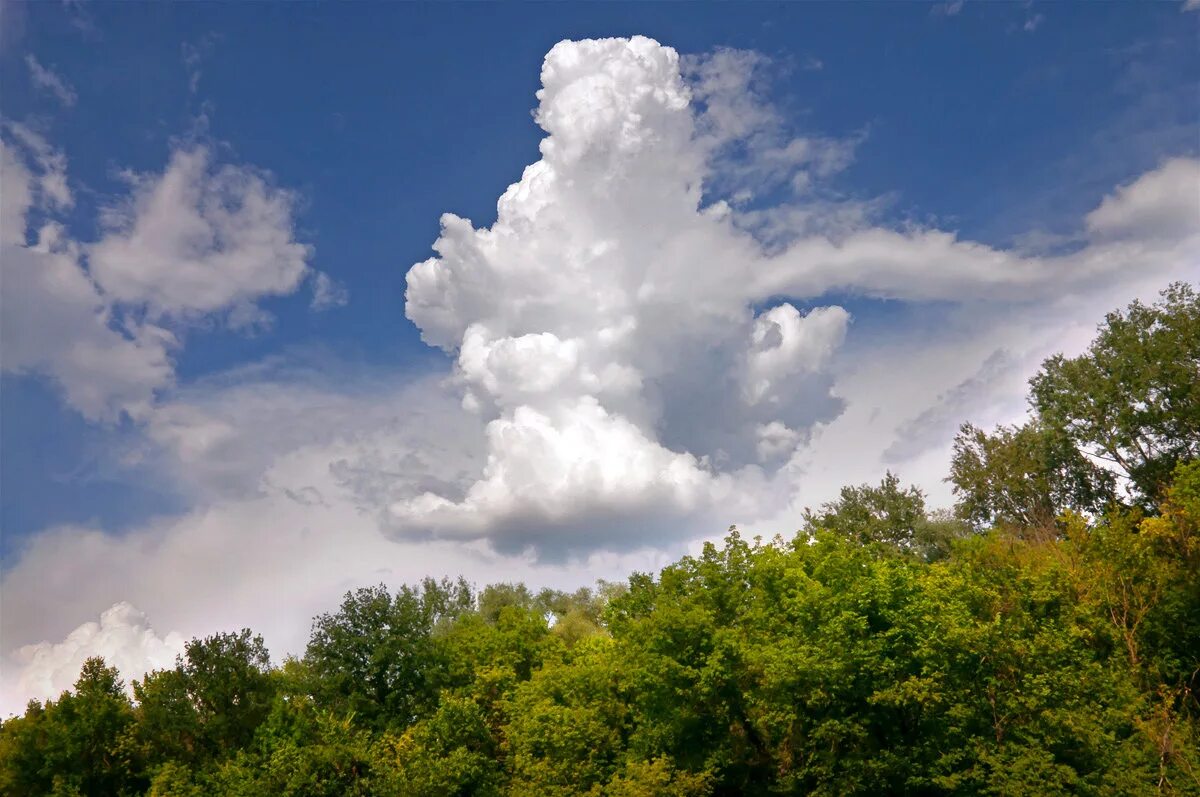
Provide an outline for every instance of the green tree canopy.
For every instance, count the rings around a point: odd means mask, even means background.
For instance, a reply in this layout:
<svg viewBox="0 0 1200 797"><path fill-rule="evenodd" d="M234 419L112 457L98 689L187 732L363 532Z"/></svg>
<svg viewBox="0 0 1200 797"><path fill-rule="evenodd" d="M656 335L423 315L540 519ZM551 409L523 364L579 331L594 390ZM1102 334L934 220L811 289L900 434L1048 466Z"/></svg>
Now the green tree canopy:
<svg viewBox="0 0 1200 797"><path fill-rule="evenodd" d="M1111 315L1087 355L1049 361L1034 381L1033 419L988 433L966 424L956 438L951 472L960 518L929 512L924 494L888 472L879 483L846 487L836 500L804 515L804 528L791 538L745 540L737 529L657 572L570 592L501 582L476 593L464 581L430 580L394 591L382 585L347 593L338 610L316 617L306 655L273 666L263 640L248 630L192 640L173 666L133 682L131 701L115 669L90 658L72 689L0 724L0 794L21 797L84 795L360 797L547 795L599 797L769 795L1014 795L1200 795L1200 472L1195 431L1195 293L1174 285L1159 304Z"/></svg>
<svg viewBox="0 0 1200 797"><path fill-rule="evenodd" d="M1103 510L1115 497L1115 479L1111 473L1097 466L1076 448L1072 441L1059 431L1034 421L1018 427L999 427L990 434L969 424L964 424L955 438L949 479L958 498L957 514L979 528L1002 526L1011 530L1056 533L1058 517L1067 510L1096 513Z"/></svg>
<svg viewBox="0 0 1200 797"><path fill-rule="evenodd" d="M962 535L964 528L951 517L927 513L924 492L913 486L901 489L899 477L889 471L878 486L864 485L843 487L837 500L823 505L817 513L807 509L804 514L805 531L809 533L822 529L864 545L870 545L927 559L939 558L948 551L951 540Z"/></svg>
<svg viewBox="0 0 1200 797"><path fill-rule="evenodd" d="M236 633L223 633L188 642L174 669L154 672L133 685L138 717L137 737L150 760L173 760L192 765L222 757L249 744L258 726L268 713L275 694L275 683L271 676L269 653L261 637L245 629Z"/></svg>
<svg viewBox="0 0 1200 797"><path fill-rule="evenodd" d="M305 658L315 676L315 696L321 705L352 714L371 727L407 726L435 703L441 675L442 648L434 637L435 631L471 606L474 598L464 581L453 583L428 579L418 588L403 587L393 596L384 585L347 593L338 612L316 617Z"/></svg>
<svg viewBox="0 0 1200 797"><path fill-rule="evenodd" d="M1177 464L1200 456L1200 297L1188 283L1175 283L1162 292L1160 301L1148 306L1134 300L1125 311L1109 313L1088 350L1076 358L1051 357L1031 382L1031 404L1045 425L1066 435L1082 452L1113 467L1124 476L1132 501L1148 509L1155 507Z"/></svg>

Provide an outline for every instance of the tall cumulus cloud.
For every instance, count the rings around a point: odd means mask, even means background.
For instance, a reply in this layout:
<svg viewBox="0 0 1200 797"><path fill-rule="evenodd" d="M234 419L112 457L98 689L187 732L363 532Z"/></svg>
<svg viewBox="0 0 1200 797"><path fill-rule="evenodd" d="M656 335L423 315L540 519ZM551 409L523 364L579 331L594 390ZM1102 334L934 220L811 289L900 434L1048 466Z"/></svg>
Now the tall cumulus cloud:
<svg viewBox="0 0 1200 797"><path fill-rule="evenodd" d="M533 546L547 552L670 535L698 516L750 522L773 514L794 496L795 461L814 433L846 408L832 375L853 319L827 296L846 294L908 302L976 303L981 318L1011 316L1022 308L1127 280L1124 263L1140 262L1148 275L1176 272L1196 253L1194 227L1178 220L1194 217L1194 160L1175 160L1117 192L1086 219L1079 248L1053 257L1036 257L967 240L935 227L873 225L871 204L841 200L820 183L849 165L862 134L843 140L793 135L760 93L761 56L728 50L688 59L646 37L560 42L544 58L535 119L545 132L538 159L498 199L496 223L484 228L445 213L433 257L412 267L407 276L406 311L426 342L450 354L463 405L485 424L486 458L478 477L458 494L430 491L391 504L390 523L400 534L427 533L449 538L486 538L503 550ZM747 192L752 184L773 194L765 204Z"/></svg>
<svg viewBox="0 0 1200 797"><path fill-rule="evenodd" d="M773 506L783 496L771 478L777 453L763 456L763 435L796 434L838 410L823 373L851 318L836 305L805 312L754 290L753 271L762 261L757 241L737 229L725 204L703 204L711 157L734 136L758 134L761 124L742 130L725 121L726 105L712 100L723 87L709 85L710 106L721 114L700 126L676 51L643 37L559 43L545 58L535 120L547 133L540 146L541 156L499 199L497 221L479 230L467 220L446 213L433 257L408 271L406 312L426 341L453 355L465 406L486 419L487 458L480 477L457 499L430 492L391 506L396 526L456 537L490 536L499 546L586 544L589 530L621 528L633 536L655 532L719 505L748 515Z"/></svg>

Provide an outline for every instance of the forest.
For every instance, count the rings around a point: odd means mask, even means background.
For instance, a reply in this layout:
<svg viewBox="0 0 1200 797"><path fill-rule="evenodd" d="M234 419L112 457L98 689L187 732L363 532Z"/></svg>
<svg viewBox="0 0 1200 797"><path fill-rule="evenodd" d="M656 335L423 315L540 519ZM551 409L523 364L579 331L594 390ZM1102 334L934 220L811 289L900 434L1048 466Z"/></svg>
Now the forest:
<svg viewBox="0 0 1200 797"><path fill-rule="evenodd" d="M724 540L661 570L568 593L502 583L479 589L463 581L431 580L398 589L363 586L316 619L304 654L274 664L263 640L249 629L191 640L174 666L128 683L101 659L88 659L72 689L0 724L0 795L29 795L520 795L618 797L708 795L1200 795L1200 300L1193 286L1176 282L1152 304L1134 303L1105 317L1086 352L1047 359L1029 383L1027 422L988 430L964 423L954 440L949 478L957 504L950 510L932 510L921 491L889 472L877 483L845 487L837 500L807 511L802 529L767 540L730 529Z"/></svg>

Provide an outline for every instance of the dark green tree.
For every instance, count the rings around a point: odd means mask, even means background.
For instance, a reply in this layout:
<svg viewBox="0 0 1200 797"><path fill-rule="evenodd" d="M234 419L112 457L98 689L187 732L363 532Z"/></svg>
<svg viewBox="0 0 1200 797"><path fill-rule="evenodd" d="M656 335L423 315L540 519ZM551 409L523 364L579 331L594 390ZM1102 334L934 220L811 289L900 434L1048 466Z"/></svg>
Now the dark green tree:
<svg viewBox="0 0 1200 797"><path fill-rule="evenodd" d="M270 672L269 654L261 637L244 628L238 633L222 633L188 643L173 669L150 673L140 682L134 682L134 695L138 705L136 736L148 759L155 761L173 760L189 765L201 765L210 760L226 757L249 744L271 707L276 688Z"/></svg>
<svg viewBox="0 0 1200 797"><path fill-rule="evenodd" d="M406 727L433 710L444 675L445 651L434 633L445 633L453 619L473 607L472 595L465 582L438 582L428 578L419 588L403 587L393 596L383 585L347 593L338 612L322 615L315 619L305 658L315 677L314 695L320 705L354 717L367 726L378 729Z"/></svg>
<svg viewBox="0 0 1200 797"><path fill-rule="evenodd" d="M122 742L134 720L133 709L116 669L107 667L102 658L88 658L72 691L64 692L59 699L43 706L35 701L30 704L24 716L6 722L0 732L0 792L17 797L40 795L84 795L94 797L140 793L145 784L139 779L136 766Z"/></svg>
<svg viewBox="0 0 1200 797"><path fill-rule="evenodd" d="M823 505L819 511L806 510L804 514L805 531L810 534L818 529L824 529L861 545L870 545L931 560L945 556L952 540L963 535L966 529L953 518L927 513L923 492L914 486L902 488L898 476L888 471L878 486L864 485L843 487L837 500Z"/></svg>
<svg viewBox="0 0 1200 797"><path fill-rule="evenodd" d="M1054 535L1058 532L1058 517L1068 510L1091 513L1101 512L1115 497L1115 480L1111 473L1098 467L1079 451L1067 435L1034 421L1021 426L996 428L991 434L965 423L955 437L950 476L957 502L956 511L960 517L981 529L998 526L1021 533Z"/></svg>

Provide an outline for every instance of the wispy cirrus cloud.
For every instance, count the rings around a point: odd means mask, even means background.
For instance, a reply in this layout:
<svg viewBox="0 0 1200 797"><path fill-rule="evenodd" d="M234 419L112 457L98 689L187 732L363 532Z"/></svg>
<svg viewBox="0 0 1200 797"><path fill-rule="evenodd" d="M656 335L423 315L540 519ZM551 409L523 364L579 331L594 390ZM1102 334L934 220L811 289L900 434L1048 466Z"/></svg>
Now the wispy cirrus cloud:
<svg viewBox="0 0 1200 797"><path fill-rule="evenodd" d="M74 106L78 100L78 96L74 88L69 82L50 67L43 66L33 54L28 54L25 60L30 73L31 80L35 88L49 94L65 107L69 108Z"/></svg>

